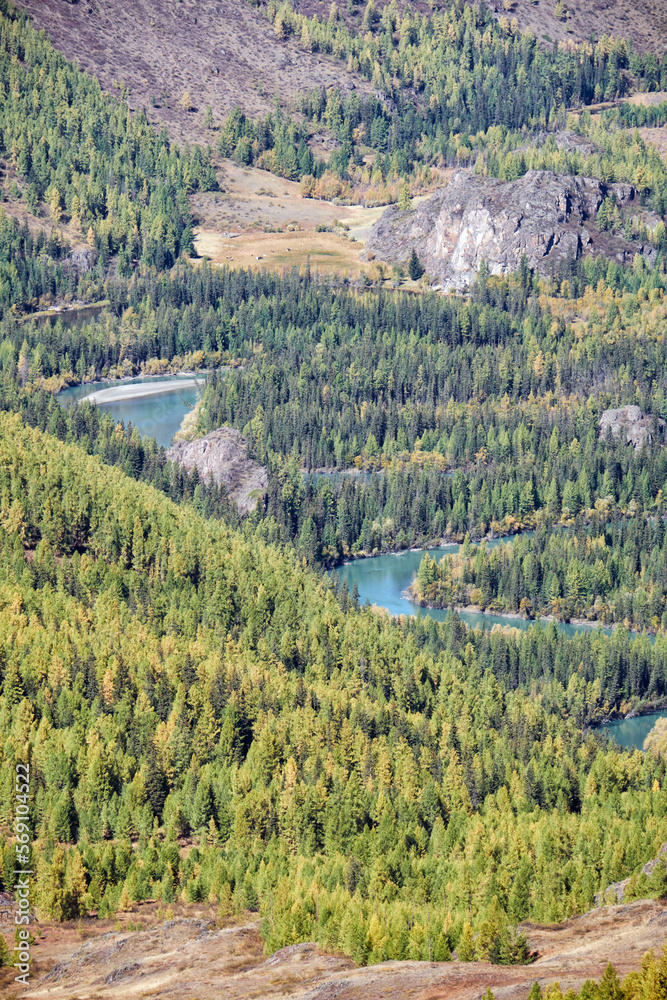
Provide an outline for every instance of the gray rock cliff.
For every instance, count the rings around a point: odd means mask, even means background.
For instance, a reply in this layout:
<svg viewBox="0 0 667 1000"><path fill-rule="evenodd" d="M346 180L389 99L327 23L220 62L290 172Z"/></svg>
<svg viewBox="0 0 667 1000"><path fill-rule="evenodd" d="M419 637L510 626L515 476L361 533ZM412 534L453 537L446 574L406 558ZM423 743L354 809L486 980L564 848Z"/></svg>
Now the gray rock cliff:
<svg viewBox="0 0 667 1000"><path fill-rule="evenodd" d="M483 259L492 274L499 275L516 270L524 253L530 266L546 276L561 257L602 252L623 261L650 249L608 233L598 234L594 222L597 211L604 198L611 194L622 205L635 200L635 192L631 185L604 185L599 179L561 175L548 171L530 171L517 181L505 181L477 175L468 170L459 170L452 176L448 185L409 213L390 205L372 228L366 247L366 252L392 263L406 263L414 247L426 269L445 289L463 290L471 284Z"/></svg>
<svg viewBox="0 0 667 1000"><path fill-rule="evenodd" d="M212 476L215 482L226 486L230 497L237 503L241 514L254 508L258 496L266 487L268 482L266 469L247 456L246 441L236 429L223 427L193 442L178 441L166 451L167 458L182 465L190 471L196 466L202 480Z"/></svg>
<svg viewBox="0 0 667 1000"><path fill-rule="evenodd" d="M650 445L655 437L664 438L665 422L659 418L654 418L643 413L639 406L633 405L628 405L622 408L605 410L602 414L600 420L600 440L605 439L609 427L614 438L621 436L625 442L633 444L635 451L640 451L644 444Z"/></svg>
<svg viewBox="0 0 667 1000"><path fill-rule="evenodd" d="M596 905L603 905L606 899L612 903L623 903L625 892L630 881L630 877L623 880L610 884L604 894L600 893L596 893L594 897ZM648 862L642 867L641 872L648 877L650 877L667 850L667 844L663 844L655 858Z"/></svg>

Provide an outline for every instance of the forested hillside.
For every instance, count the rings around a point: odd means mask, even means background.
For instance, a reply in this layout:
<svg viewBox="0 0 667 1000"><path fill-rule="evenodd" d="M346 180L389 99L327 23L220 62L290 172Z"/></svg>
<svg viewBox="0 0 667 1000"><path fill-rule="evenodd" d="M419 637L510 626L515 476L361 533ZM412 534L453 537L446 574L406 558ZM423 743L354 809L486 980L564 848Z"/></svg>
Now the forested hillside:
<svg viewBox="0 0 667 1000"><path fill-rule="evenodd" d="M53 226L65 215L81 229L105 266L111 256L117 256L119 273L128 273L138 259L159 269L172 265L182 251L191 252L192 234L187 194L198 188L209 189L217 186L209 152L172 147L164 130L158 135L142 113L131 115L125 102L103 95L98 82L66 62L7 0L0 3L0 84L3 96L0 114L0 152L6 172L15 178L9 193L13 200L22 199L31 214L45 213ZM3 269L0 285L11 285L16 279L9 263ZM29 298L38 298L46 290L37 286Z"/></svg>
<svg viewBox="0 0 667 1000"><path fill-rule="evenodd" d="M327 20L302 14L290 2L261 4L280 39L296 39L304 51L327 53L372 83L372 95L322 87L298 93L291 103L291 116L279 111L254 121L237 108L219 131L218 150L225 156L232 154L244 163L254 163L292 179L301 178L305 196L332 197L332 190L353 201L357 191L370 204L388 198L386 184L403 176L417 189L428 183L427 166L473 166L478 171L513 180L539 161L553 169L639 184L652 198L659 214L665 211L667 192L664 164L654 150L618 131L618 112L605 112L600 129L578 114L584 106L621 99L634 86L643 91L667 89L667 57L639 53L629 41L604 35L595 43L548 45L504 16L497 22L485 6L456 2L425 16L392 3L376 10L373 4L366 5L360 31L349 28L334 5ZM594 156L554 156L555 148L533 158L526 134L569 125L594 139L597 147ZM319 129L331 133L337 146L326 161L313 156L308 137ZM624 126L646 123L649 109L623 107ZM524 155L508 155L519 146Z"/></svg>
<svg viewBox="0 0 667 1000"><path fill-rule="evenodd" d="M261 907L269 949L305 936L369 962L391 957L446 957L456 945L461 957L494 953L506 961L521 954L512 924L526 917L551 921L591 905L596 889L638 868L667 836L663 791L665 763L650 755L619 753L582 734L581 721L617 695L624 663L632 664L639 684L664 688L662 645L590 636L568 643L554 629L520 636L468 632L455 621L398 623L338 603L330 585L300 566L294 555L204 520L70 446L24 428L17 416L3 415L0 465L3 538L3 760L31 760L36 792L31 814L41 849L36 889L43 912L60 919L97 907L103 914L150 895L220 900L220 906ZM176 838L192 830L202 842L182 860ZM1 794L5 823L11 819L9 785ZM662 867L641 891L661 891ZM57 846L76 838L79 848ZM427 940L427 921L438 930Z"/></svg>
<svg viewBox="0 0 667 1000"><path fill-rule="evenodd" d="M66 328L8 321L1 353L4 405L63 439L79 439L87 449L178 497L194 495L201 509L234 518L220 491L167 468L163 452L142 444L135 432L119 439L109 418L80 409L67 417L55 401L35 390L90 373L111 375L156 370L168 363L232 367L209 378L198 419L202 434L227 423L243 432L256 459L269 465L271 482L256 519L266 518L267 537L294 542L309 561L333 564L348 555L403 548L448 536L460 539L541 526L592 527L598 538L586 555L574 548L551 565L535 560L533 571L508 569L480 588L472 578L438 596L419 593L420 599L448 604L475 598L493 609L574 615L664 628L666 610L662 576L662 510L667 484L667 461L660 435L639 453L619 439L600 438L599 421L604 408L636 402L654 417L667 417L660 332L665 320L664 275L660 261L652 271L639 262L633 272L600 260L572 265L563 281L538 282L526 271L502 283L481 276L469 301L342 287L294 272L284 277L178 265L167 279L143 275L104 286L117 307L104 321ZM356 467L377 472L369 481L352 477L304 479L301 469ZM622 535L613 527L622 516L630 520Z"/></svg>

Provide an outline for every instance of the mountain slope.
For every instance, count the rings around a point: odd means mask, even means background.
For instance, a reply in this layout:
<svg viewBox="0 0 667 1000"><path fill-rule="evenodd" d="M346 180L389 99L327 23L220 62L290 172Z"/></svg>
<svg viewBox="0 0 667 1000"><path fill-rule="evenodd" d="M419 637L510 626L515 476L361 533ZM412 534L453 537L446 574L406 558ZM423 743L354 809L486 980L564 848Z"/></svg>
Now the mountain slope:
<svg viewBox="0 0 667 1000"><path fill-rule="evenodd" d="M279 42L271 24L244 0L187 0L175 4L158 0L114 0L113 6L98 0L71 4L56 0L19 0L17 6L29 13L37 30L42 28L57 49L99 79L104 89L119 95L123 86L128 88L128 103L132 109L145 107L150 120L168 127L172 139L213 143L215 133L206 129L203 123L206 107L210 104L216 124L238 103L253 117L271 108L276 94L284 101L297 90L317 86L364 89L365 83L328 58L304 52L295 42ZM190 94L192 110L187 111L180 105L186 92Z"/></svg>
<svg viewBox="0 0 667 1000"><path fill-rule="evenodd" d="M508 11L502 0L489 0L488 7L499 17L515 18L521 30L529 29L543 42L585 42L592 36L599 38L603 35L632 38L637 52L655 52L659 58L667 48L667 2L663 0L634 0L629 4L620 0L587 0L563 3L567 15L561 20L555 16L556 2L513 0Z"/></svg>
<svg viewBox="0 0 667 1000"><path fill-rule="evenodd" d="M305 50L296 39L280 40L261 10L242 0L181 0L175 4L159 0L114 0L113 6L97 0L81 3L65 3L60 0L18 0L17 6L26 11L62 53L99 78L105 90L119 94L125 86L131 108L145 107L152 122L166 125L173 139L212 143L215 134L204 126L205 109L210 104L216 124L237 104L252 116L268 111L276 95L284 102L297 91L318 86L370 90L370 85L357 74L348 73L343 62ZM490 0L488 7L497 18L516 19L520 29L529 28L542 43L584 41L604 34L632 38L637 52L655 52L659 61L667 46L667 0L634 0L631 8L617 0L586 0L568 9L564 21L556 18L552 3L521 0ZM361 32L364 2L338 3L339 15L352 31ZM327 19L331 4L326 0L303 0L293 5L301 14ZM448 6L440 1L428 4L420 1L408 6L420 13ZM191 111L182 106L184 95L189 95ZM409 5L400 0L399 11ZM378 0L378 11L387 4Z"/></svg>
<svg viewBox="0 0 667 1000"><path fill-rule="evenodd" d="M592 35L599 37L604 34L620 37L632 37L637 50L643 52L653 51L660 55L667 47L667 3L663 0L635 0L630 4L617 0L582 0L563 4L567 15L560 21L555 15L556 0L537 0L514 0L507 7L502 0L488 0L486 5L498 17L516 18L520 30L530 29L536 37L546 42L587 41ZM299 11L309 16L317 15L321 18L327 18L331 0L300 0ZM354 0L351 14L346 3L339 3L342 15L350 25L361 24L365 2ZM437 0L428 4L419 0L410 5L421 13L448 6L443 0ZM388 0L376 0L376 7L380 9L388 4ZM400 11L406 6L405 0L397 4Z"/></svg>

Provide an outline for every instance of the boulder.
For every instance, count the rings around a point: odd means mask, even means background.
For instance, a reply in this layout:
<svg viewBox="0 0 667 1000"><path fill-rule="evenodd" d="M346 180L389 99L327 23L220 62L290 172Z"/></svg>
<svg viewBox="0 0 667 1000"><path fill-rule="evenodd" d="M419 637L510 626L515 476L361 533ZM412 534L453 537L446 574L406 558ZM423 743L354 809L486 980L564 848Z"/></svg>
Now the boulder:
<svg viewBox="0 0 667 1000"><path fill-rule="evenodd" d="M635 451L639 451L645 444L649 446L657 435L661 440L664 434L665 422L659 418L654 418L643 413L639 406L633 405L629 405L616 409L609 409L603 412L600 419L600 440L605 439L609 427L614 438L620 437L627 443L633 444Z"/></svg>
<svg viewBox="0 0 667 1000"><path fill-rule="evenodd" d="M85 246L79 246L70 253L66 266L70 269L74 270L79 278L88 273L97 263L98 253L96 249Z"/></svg>
<svg viewBox="0 0 667 1000"><path fill-rule="evenodd" d="M166 452L167 458L184 466L190 472L196 467L202 480L212 477L218 485L223 484L227 487L230 498L236 502L242 514L254 508L258 497L266 488L268 481L266 468L247 456L247 442L237 430L223 427L193 442L177 441Z"/></svg>

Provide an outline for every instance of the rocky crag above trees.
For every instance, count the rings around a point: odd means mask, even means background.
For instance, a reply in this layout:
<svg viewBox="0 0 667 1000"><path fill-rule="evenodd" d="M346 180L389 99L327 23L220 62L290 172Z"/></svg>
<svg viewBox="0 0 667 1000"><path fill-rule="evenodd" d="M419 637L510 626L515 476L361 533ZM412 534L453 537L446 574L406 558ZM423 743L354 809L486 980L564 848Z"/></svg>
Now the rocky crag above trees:
<svg viewBox="0 0 667 1000"><path fill-rule="evenodd" d="M178 441L167 450L167 458L184 466L190 472L196 467L201 478L205 480L211 476L217 485L223 484L227 487L230 497L237 502L240 512L245 513L255 505L257 492L265 489L267 485L267 470L246 455L246 442L238 431L227 427L223 427L193 442Z"/></svg>
<svg viewBox="0 0 667 1000"><path fill-rule="evenodd" d="M616 204L633 208L638 199L631 184L606 184L595 178L559 175L550 171L531 170L516 181L503 181L459 169L452 177L448 185L412 211L402 211L396 206L389 207L374 226L367 243L367 251L392 263L406 264L415 249L429 274L445 289L462 290L471 285L484 259L492 275L500 275L516 270L525 254L531 268L545 275L564 257L601 253L620 262L631 261L636 253L644 254L651 262L657 251L647 243L631 242L622 236L597 232L596 215L605 198L612 198Z"/></svg>
<svg viewBox="0 0 667 1000"><path fill-rule="evenodd" d="M637 405L628 405L622 408L605 410L602 414L600 420L600 440L604 440L609 428L613 438L620 438L626 442L632 444L638 453L645 445L650 446L654 440L664 441L665 423L661 418L648 416Z"/></svg>

